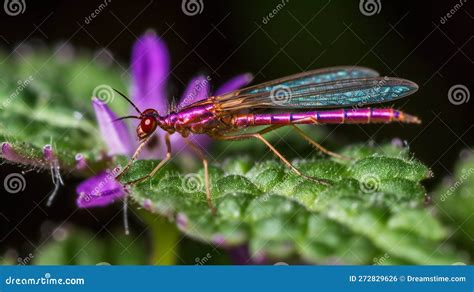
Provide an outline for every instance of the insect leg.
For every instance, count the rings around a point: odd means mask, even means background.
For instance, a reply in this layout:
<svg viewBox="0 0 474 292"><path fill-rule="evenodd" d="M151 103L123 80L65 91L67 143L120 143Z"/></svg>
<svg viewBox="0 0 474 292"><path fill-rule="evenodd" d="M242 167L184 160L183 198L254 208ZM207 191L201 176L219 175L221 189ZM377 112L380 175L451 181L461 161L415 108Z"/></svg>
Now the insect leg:
<svg viewBox="0 0 474 292"><path fill-rule="evenodd" d="M349 157L335 153L325 148L310 137L302 130L295 125L291 125L296 131L297 135L298 134L309 143L317 149L323 153L330 156L338 159L347 160L352 160Z"/></svg>
<svg viewBox="0 0 474 292"><path fill-rule="evenodd" d="M204 171L205 183L206 195L207 203L211 211L214 215L216 214L216 210L214 206L213 206L211 193L210 189L210 185L208 169L208 160L206 159L204 151L197 145L195 144L187 138L185 138L185 141L195 153L199 156L203 163Z"/></svg>
<svg viewBox="0 0 474 292"><path fill-rule="evenodd" d="M165 137L165 141L167 149L167 152L165 158L159 162L159 164L148 174L142 177L129 182L125 183L125 185L134 185L141 182L154 176L159 169L171 158L171 149L170 134L166 132Z"/></svg>
<svg viewBox="0 0 474 292"><path fill-rule="evenodd" d="M140 144L136 150L132 157L122 171L115 177L117 180L121 178L123 175L130 167L135 160L136 160L138 156L141 152L148 141L149 141L150 137L148 137L140 143Z"/></svg>
<svg viewBox="0 0 474 292"><path fill-rule="evenodd" d="M301 171L290 163L275 147L262 136L262 133L267 133L275 129L277 129L272 126L259 132L250 134L232 135L214 135L213 137L217 139L226 140L238 140L250 138L255 138L259 140L265 144L274 154L282 160L282 162L298 175L314 182L325 185L330 185L329 181L322 179L317 178L304 175Z"/></svg>

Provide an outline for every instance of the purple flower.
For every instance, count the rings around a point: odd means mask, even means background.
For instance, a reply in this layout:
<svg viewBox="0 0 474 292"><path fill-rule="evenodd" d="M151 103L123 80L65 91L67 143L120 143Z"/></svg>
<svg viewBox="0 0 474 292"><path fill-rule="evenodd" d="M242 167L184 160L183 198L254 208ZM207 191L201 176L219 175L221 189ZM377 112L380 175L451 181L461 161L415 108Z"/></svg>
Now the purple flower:
<svg viewBox="0 0 474 292"><path fill-rule="evenodd" d="M92 104L95 112L99 127L102 137L107 137L105 140L108 150L108 155L116 155L120 154L125 155L132 155L135 148L135 144L130 133L126 124L122 122L114 122L114 120L118 118L116 114L110 110L106 104L95 97L92 97Z"/></svg>
<svg viewBox="0 0 474 292"><path fill-rule="evenodd" d="M123 197L124 194L122 185L115 180L116 173L107 170L101 172L85 181L78 186L76 190L78 194L77 203L78 207L82 208L106 206Z"/></svg>
<svg viewBox="0 0 474 292"><path fill-rule="evenodd" d="M166 82L170 72L169 54L165 43L152 32L148 32L135 43L132 52L131 68L132 76L131 98L141 111L151 108L157 110L162 116L168 112L168 101L166 93ZM124 121L114 121L117 117L106 104L93 97L92 101L101 134L107 146L109 155L124 155L131 156L137 145L136 140ZM116 181L112 172L106 171L98 174L81 183L76 190L78 194L77 205L81 208L96 207L108 205L124 196L124 192L120 183ZM192 79L186 87L178 105L178 109L210 96L210 77L199 75ZM163 141L164 132L158 129L154 134L158 142L151 147L146 147L139 158L145 159L162 159L167 151ZM221 94L235 90L249 83L252 79L252 75L247 73L235 77L225 83L215 91L215 94ZM171 135L172 150L175 154L186 148L184 140L179 134ZM210 138L206 135L191 135L190 139L204 148L210 144Z"/></svg>

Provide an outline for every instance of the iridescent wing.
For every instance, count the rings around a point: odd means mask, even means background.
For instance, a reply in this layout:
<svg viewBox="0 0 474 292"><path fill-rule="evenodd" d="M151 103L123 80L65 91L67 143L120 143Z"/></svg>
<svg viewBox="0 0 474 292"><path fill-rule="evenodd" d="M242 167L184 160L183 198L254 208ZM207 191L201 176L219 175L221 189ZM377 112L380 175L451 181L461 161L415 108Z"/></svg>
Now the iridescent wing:
<svg viewBox="0 0 474 292"><path fill-rule="evenodd" d="M386 77L379 77L377 73L370 69L358 67L336 67L297 74L232 92L205 100L199 103L214 103L216 111L237 111L248 109L266 108L270 109L275 108L332 108L352 106L358 106L393 101L413 93L418 89L417 85L410 81L398 78Z"/></svg>
<svg viewBox="0 0 474 292"><path fill-rule="evenodd" d="M358 66L336 66L338 67L333 67L313 70L291 75L242 89L238 91L245 93L251 93L270 92L275 85L286 87L298 86L310 84L314 84L333 81L356 78L360 78L375 77L379 76L379 73L372 69Z"/></svg>

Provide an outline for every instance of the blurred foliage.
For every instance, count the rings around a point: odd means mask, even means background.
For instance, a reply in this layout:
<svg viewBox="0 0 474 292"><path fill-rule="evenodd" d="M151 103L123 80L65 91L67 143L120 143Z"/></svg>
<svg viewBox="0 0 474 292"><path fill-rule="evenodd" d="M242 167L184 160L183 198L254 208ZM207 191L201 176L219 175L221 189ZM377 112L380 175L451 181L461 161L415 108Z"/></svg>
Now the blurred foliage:
<svg viewBox="0 0 474 292"><path fill-rule="evenodd" d="M303 154L324 157L324 154L314 148L308 143L302 143L302 138L290 127L284 127L265 134L265 138L281 152L286 157L298 158ZM257 142L251 139L234 141L214 141L212 145L212 157L209 159L219 158L224 161L228 156L232 157L237 155L241 156L244 154L254 159L273 158L273 154L269 150L267 146L262 143ZM334 140L341 138L334 134L329 134L327 129L321 126L309 125L301 125L298 127L307 133L316 141L322 144L329 149L336 149L341 146ZM247 132L255 132L254 128Z"/></svg>
<svg viewBox="0 0 474 292"><path fill-rule="evenodd" d="M471 263L474 262L474 155L467 150L461 154L461 159L456 166L452 177L446 178L442 184L437 189L434 193L436 206L439 214L442 219L449 228L450 239L455 245L469 254Z"/></svg>
<svg viewBox="0 0 474 292"><path fill-rule="evenodd" d="M296 257L312 263L326 263L335 262L357 264L375 263L381 258L385 259L383 263L428 264L450 264L460 260L449 248L439 246L446 236L444 228L423 206L426 192L419 182L429 177L430 172L424 165L410 157L406 149L388 145L378 148L355 146L345 149L342 153L355 159L350 162L336 161L328 159L294 161L305 174L333 181L333 185L327 187L305 180L289 171L279 161L266 161L253 164L250 160L230 159L221 168L211 167L210 172L213 198L217 208L217 215L213 217L206 203L202 169L196 174L181 175L175 166L163 168L153 179L131 188L131 197L143 208L176 220L178 228L195 239L227 247L248 243L251 254L276 259ZM147 174L157 162L153 161L138 161L122 180L129 181ZM118 163L126 163L126 158L119 158Z"/></svg>
<svg viewBox="0 0 474 292"><path fill-rule="evenodd" d="M28 265L32 264L37 265L141 265L149 263L148 254L146 246L145 237L141 236L126 236L121 229L113 233L99 234L72 226L60 227L53 231L51 236L33 252L19 257L15 250L8 250L0 259L0 265Z"/></svg>
<svg viewBox="0 0 474 292"><path fill-rule="evenodd" d="M68 170L75 170L75 155L81 152L92 169L104 166L99 161L103 158L104 146L95 123L94 113L91 104L91 98L95 89L100 85L105 85L123 90L125 83L117 69L98 60L92 59L90 55L84 54L76 54L71 46L63 43L54 54L47 50L36 46L33 54L33 47L26 45L17 49L21 56L7 58L6 54L0 54L0 58L4 60L0 70L0 141L9 142L17 153L28 160L29 164L41 167L47 167L47 163L43 157L43 147L47 144L51 144L61 167ZM121 98L106 97L111 107L121 113L126 113L126 106Z"/></svg>
<svg viewBox="0 0 474 292"><path fill-rule="evenodd" d="M142 265L148 263L146 248L143 238L136 238L136 236L126 236L121 229L110 236L103 237L89 231L77 229L71 229L59 240L52 239L48 243L38 250L33 260L33 264L38 265Z"/></svg>

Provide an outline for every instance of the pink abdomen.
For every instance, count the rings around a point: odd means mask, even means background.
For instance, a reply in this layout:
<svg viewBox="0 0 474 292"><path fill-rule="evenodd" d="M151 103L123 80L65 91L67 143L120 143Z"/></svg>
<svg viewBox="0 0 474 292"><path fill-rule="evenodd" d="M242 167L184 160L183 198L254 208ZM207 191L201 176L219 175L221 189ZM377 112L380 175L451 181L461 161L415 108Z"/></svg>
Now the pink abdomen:
<svg viewBox="0 0 474 292"><path fill-rule="evenodd" d="M345 109L325 110L308 112L294 113L243 114L235 115L233 119L233 124L238 127L269 125L309 124L357 124L380 123L388 123L396 121L411 123L420 123L419 119L415 117L391 108L359 108L357 109Z"/></svg>

